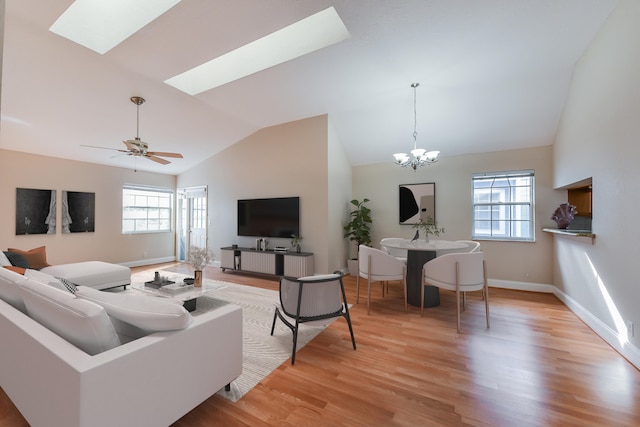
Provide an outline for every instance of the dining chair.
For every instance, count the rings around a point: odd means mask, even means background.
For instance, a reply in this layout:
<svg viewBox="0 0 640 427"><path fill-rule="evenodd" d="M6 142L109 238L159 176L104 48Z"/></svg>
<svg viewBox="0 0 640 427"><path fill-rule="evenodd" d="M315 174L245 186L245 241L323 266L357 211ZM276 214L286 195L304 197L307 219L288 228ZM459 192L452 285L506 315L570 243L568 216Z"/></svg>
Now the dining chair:
<svg viewBox="0 0 640 427"><path fill-rule="evenodd" d="M490 327L489 298L487 280L486 265L483 252L469 252L467 253L452 253L439 256L425 263L423 267L421 293L421 317L424 313L424 292L425 286L435 286L439 288L456 292L456 307L457 331L460 332L461 318L460 314L461 308L465 309L465 298L466 292L482 290L485 303L487 329Z"/></svg>
<svg viewBox="0 0 640 427"><path fill-rule="evenodd" d="M476 252L481 251L481 247L480 243L475 241L469 240L457 240L457 242L467 244L468 246L465 250L465 251L470 252Z"/></svg>
<svg viewBox="0 0 640 427"><path fill-rule="evenodd" d="M381 250L395 257L401 261L405 263L407 262L407 249L401 249L396 247L386 246L389 245L393 245L399 242L404 242L408 239L400 238L383 238L380 242Z"/></svg>
<svg viewBox="0 0 640 427"><path fill-rule="evenodd" d="M381 250L369 247L365 245L359 245L359 273L357 279L357 287L356 291L357 295L356 303L359 303L359 296L360 278L367 279L368 284L367 297L367 313L370 314L371 287L371 283L382 282L382 295L384 298L384 283L390 281L402 281L404 297L405 312L408 312L407 299L406 274L406 264L393 256Z"/></svg>
<svg viewBox="0 0 640 427"><path fill-rule="evenodd" d="M281 277L279 287L280 302L276 305L271 332L272 337L274 332L276 321L278 317L293 333L293 344L291 364L295 365L296 348L299 329L299 324L311 322L319 323L324 320L339 317L344 317L348 325L354 351L356 349L356 345L342 278L343 274L337 271L332 274L302 277L301 278Z"/></svg>

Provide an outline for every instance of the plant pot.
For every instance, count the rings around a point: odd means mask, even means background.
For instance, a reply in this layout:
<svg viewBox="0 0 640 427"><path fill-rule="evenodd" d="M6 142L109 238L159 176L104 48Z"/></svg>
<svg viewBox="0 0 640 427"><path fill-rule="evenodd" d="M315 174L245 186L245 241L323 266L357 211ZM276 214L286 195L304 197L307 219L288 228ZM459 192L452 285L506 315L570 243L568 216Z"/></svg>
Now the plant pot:
<svg viewBox="0 0 640 427"><path fill-rule="evenodd" d="M349 274L353 277L357 277L358 275L359 270L358 259L348 259L347 261Z"/></svg>

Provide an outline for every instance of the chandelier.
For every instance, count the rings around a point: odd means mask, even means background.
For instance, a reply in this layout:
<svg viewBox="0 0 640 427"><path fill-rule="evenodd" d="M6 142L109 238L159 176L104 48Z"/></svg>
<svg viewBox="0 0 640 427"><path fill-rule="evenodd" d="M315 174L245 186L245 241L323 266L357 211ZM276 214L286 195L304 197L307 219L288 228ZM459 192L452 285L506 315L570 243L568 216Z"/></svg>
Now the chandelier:
<svg viewBox="0 0 640 427"><path fill-rule="evenodd" d="M410 166L415 171L418 167L437 162L440 151L427 151L421 148L417 148L417 124L416 101L416 89L419 85L419 83L414 83L410 85L414 91L414 130L413 134L414 142L414 148L410 153L412 154L402 153L398 153L394 154L395 162L398 165L405 167Z"/></svg>

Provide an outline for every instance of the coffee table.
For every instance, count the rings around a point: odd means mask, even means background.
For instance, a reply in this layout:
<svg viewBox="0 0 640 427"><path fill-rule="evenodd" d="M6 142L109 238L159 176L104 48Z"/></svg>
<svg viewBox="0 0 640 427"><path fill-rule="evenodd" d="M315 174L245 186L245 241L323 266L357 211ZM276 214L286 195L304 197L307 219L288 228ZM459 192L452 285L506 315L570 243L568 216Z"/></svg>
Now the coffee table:
<svg viewBox="0 0 640 427"><path fill-rule="evenodd" d="M176 293L172 292L164 291L160 288L155 288L147 286L143 283L134 283L130 286L134 289L160 297L168 298L182 302L184 307L190 312L196 310L196 303L198 298L227 287L227 285L223 282L208 281L203 283L201 287L196 287L192 285L185 286L186 289ZM172 278L167 278L177 284L182 283L182 277Z"/></svg>

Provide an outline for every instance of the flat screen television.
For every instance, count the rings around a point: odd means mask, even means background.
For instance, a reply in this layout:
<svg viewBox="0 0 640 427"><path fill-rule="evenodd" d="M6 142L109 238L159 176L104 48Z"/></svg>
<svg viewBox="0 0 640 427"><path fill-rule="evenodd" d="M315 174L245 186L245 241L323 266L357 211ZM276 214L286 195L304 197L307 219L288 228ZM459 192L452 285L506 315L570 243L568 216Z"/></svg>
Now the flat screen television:
<svg viewBox="0 0 640 427"><path fill-rule="evenodd" d="M300 235L300 220L299 197L285 197L283 198L275 198L253 199L238 200L237 209L237 228L238 236L267 237L274 237L289 238L293 235Z"/></svg>

